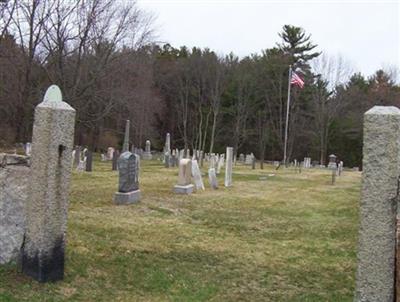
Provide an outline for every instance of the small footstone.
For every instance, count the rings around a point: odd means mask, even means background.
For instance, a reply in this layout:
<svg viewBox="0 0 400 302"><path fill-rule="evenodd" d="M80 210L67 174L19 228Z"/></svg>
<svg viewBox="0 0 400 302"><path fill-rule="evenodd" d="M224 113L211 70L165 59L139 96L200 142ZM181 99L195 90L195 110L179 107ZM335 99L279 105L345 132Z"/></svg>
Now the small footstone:
<svg viewBox="0 0 400 302"><path fill-rule="evenodd" d="M194 185L192 184L188 184L190 185L175 185L174 188L174 192L178 194L189 194L193 193Z"/></svg>

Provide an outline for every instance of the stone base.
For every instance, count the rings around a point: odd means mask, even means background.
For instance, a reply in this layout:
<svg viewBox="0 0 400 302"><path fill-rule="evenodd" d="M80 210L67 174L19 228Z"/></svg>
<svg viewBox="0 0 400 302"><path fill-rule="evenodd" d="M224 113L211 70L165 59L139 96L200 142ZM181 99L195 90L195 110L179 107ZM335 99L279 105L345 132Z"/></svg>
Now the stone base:
<svg viewBox="0 0 400 302"><path fill-rule="evenodd" d="M146 153L145 151L142 156L143 160L152 160L152 154L150 153Z"/></svg>
<svg viewBox="0 0 400 302"><path fill-rule="evenodd" d="M138 190L134 191L125 193L120 192L116 192L114 196L114 204L121 205L127 204L138 203L140 200L140 190Z"/></svg>
<svg viewBox="0 0 400 302"><path fill-rule="evenodd" d="M175 193L180 194L189 194L193 193L194 185L192 184L188 184L190 185L183 186L179 185L175 185L173 190L174 190Z"/></svg>

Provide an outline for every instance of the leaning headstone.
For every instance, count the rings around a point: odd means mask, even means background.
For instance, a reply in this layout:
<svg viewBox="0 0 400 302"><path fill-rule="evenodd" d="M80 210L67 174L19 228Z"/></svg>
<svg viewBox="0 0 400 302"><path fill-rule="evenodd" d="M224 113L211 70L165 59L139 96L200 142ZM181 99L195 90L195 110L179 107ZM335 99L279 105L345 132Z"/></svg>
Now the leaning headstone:
<svg viewBox="0 0 400 302"><path fill-rule="evenodd" d="M193 160L192 163L192 174L195 184L197 190L205 190L204 184L203 182L201 173L197 160Z"/></svg>
<svg viewBox="0 0 400 302"><path fill-rule="evenodd" d="M92 165L93 159L93 155L92 151L87 151L86 162L86 172L92 172Z"/></svg>
<svg viewBox="0 0 400 302"><path fill-rule="evenodd" d="M180 194L191 194L193 191L194 186L191 183L192 165L192 161L189 159L182 159L179 163L179 165L178 184L174 186L174 192Z"/></svg>
<svg viewBox="0 0 400 302"><path fill-rule="evenodd" d="M355 301L394 301L396 229L396 209L397 205L400 167L400 110L392 106L375 106L364 114L364 133L362 185L360 208L360 220L358 254L358 265L356 277L356 284Z"/></svg>
<svg viewBox="0 0 400 302"><path fill-rule="evenodd" d="M209 182L212 189L216 189L218 188L218 184L216 174L215 168L211 168L208 170Z"/></svg>
<svg viewBox="0 0 400 302"><path fill-rule="evenodd" d="M136 203L140 201L139 178L139 173L140 161L139 156L128 151L124 151L121 155L118 160L119 182L118 192L115 193L114 198L114 203L118 205Z"/></svg>
<svg viewBox="0 0 400 302"><path fill-rule="evenodd" d="M226 160L225 177L225 181L224 183L225 187L229 187L232 186L232 178L233 154L233 147L227 147L226 150Z"/></svg>
<svg viewBox="0 0 400 302"><path fill-rule="evenodd" d="M67 215L69 199L69 188L71 172L70 168L74 134L75 118L75 110L62 100L61 90L55 85L51 85L47 90L42 103L37 106L35 110L32 141L31 172L28 199L26 207L26 227L25 238L21 253L21 268L24 273L41 282L55 281L63 279L64 269L65 240L67 225Z"/></svg>

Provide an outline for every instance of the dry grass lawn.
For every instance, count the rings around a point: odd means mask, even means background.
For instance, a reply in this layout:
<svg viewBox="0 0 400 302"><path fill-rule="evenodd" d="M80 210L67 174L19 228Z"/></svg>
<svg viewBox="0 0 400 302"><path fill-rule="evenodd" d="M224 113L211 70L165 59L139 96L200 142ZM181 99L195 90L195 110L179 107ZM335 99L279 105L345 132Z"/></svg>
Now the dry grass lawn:
<svg viewBox="0 0 400 302"><path fill-rule="evenodd" d="M354 286L360 181L360 172L345 172L332 186L330 172L318 169L304 170L299 174L290 168L276 171L271 165L262 170L240 165L234 167L233 188L222 188L224 174L218 175L220 188L214 191L209 188L207 176L203 178L207 188L190 196L175 195L171 190L177 178L177 168L166 169L157 161L142 161L141 180L142 201L138 205L116 206L111 202L117 186L117 173L111 170L111 162L103 163L96 160L93 173L73 173L68 226L65 281L49 284L40 284L18 273L15 264L0 268L0 301L352 301Z"/></svg>

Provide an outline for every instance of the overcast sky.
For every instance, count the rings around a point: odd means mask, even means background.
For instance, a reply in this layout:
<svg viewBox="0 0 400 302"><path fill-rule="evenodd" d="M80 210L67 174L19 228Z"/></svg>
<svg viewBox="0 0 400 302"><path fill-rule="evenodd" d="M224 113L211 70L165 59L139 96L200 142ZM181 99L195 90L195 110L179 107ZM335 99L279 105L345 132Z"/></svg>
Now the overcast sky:
<svg viewBox="0 0 400 302"><path fill-rule="evenodd" d="M169 43L176 47L183 45L190 47L196 46L207 47L221 54L232 52L240 56L258 53L263 49L273 47L275 43L280 41L278 34L284 24L289 24L302 27L312 35L312 41L318 45L318 50L323 51L331 55L341 55L351 63L352 68L356 71L360 71L365 75L370 75L379 68L390 66L400 67L400 0L386 1L305 1L300 0L284 1L250 0L246 1L240 0L138 0L139 7L154 14L156 18L158 40Z"/></svg>

